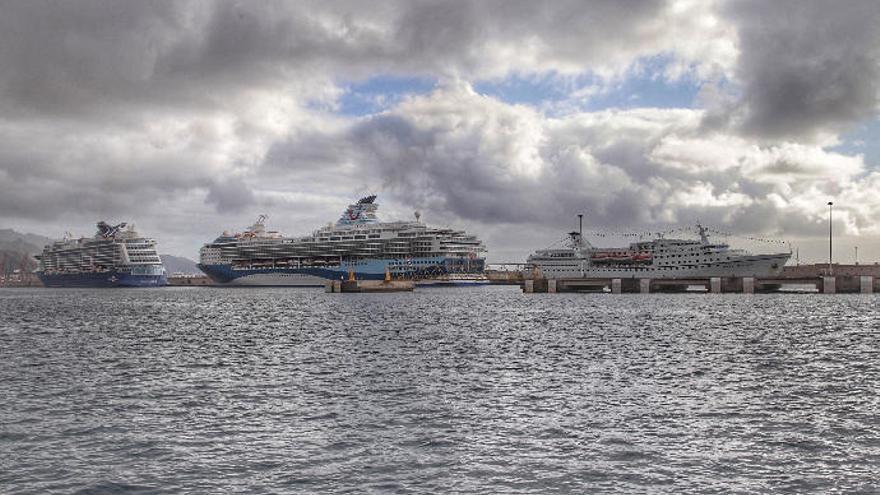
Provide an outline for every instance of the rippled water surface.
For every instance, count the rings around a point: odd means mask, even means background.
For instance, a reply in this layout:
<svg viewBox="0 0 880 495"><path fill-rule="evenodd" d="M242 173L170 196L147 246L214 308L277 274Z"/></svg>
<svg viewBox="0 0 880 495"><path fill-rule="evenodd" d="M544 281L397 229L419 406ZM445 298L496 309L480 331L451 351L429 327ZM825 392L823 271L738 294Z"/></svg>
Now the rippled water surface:
<svg viewBox="0 0 880 495"><path fill-rule="evenodd" d="M0 290L0 493L737 493L877 493L880 489L880 309L880 295L642 295L522 294L513 286L426 290L400 294L329 294L310 289Z"/></svg>

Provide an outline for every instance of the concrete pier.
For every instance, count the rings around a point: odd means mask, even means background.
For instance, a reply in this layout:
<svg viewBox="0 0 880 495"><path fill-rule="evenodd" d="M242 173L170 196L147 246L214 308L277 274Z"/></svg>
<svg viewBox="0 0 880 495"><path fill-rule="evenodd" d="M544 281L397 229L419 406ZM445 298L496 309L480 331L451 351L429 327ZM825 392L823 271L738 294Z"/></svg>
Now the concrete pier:
<svg viewBox="0 0 880 495"><path fill-rule="evenodd" d="M822 294L836 294L836 278L832 276L826 276L822 278Z"/></svg>
<svg viewBox="0 0 880 495"><path fill-rule="evenodd" d="M721 293L740 293L744 292L743 283L743 278L733 277L725 277L721 279Z"/></svg>
<svg viewBox="0 0 880 495"><path fill-rule="evenodd" d="M880 292L880 271L880 264L852 267L844 273L836 273L832 276L820 270L821 266L803 267L788 267L780 274L766 277L744 276L721 276L682 278L668 277L652 279L648 278L605 278L599 277L589 278L555 279L534 278L523 280L522 287L524 293L564 293L568 292L591 293L610 292L614 294L635 293L677 293L693 291L694 287L702 287L711 294L726 293L740 293L751 294L784 291L811 292L811 287L816 293L831 294L871 294Z"/></svg>

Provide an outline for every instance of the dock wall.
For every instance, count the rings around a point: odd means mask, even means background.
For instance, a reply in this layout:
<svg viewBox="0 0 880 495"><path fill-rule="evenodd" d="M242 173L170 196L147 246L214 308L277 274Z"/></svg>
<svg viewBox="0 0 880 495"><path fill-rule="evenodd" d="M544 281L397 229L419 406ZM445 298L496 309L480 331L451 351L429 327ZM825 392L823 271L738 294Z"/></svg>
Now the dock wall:
<svg viewBox="0 0 880 495"><path fill-rule="evenodd" d="M709 293L740 293L749 294L775 292L787 287L812 288L815 292L823 294L852 293L871 294L880 290L880 278L869 275L838 275L836 276L811 276L805 277L783 276L771 278L741 277L720 277L679 279L671 278L660 279L612 278L547 279L540 278L524 280L522 286L524 293L608 292L615 294L636 293L683 292L693 288L701 288Z"/></svg>

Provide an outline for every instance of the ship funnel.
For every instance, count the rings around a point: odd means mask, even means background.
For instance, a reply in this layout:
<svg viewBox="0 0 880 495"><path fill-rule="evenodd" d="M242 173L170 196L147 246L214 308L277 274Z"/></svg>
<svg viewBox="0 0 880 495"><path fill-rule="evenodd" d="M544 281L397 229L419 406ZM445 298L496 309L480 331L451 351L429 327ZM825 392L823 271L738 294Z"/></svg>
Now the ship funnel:
<svg viewBox="0 0 880 495"><path fill-rule="evenodd" d="M376 196L372 195L360 199L355 204L349 205L336 224L337 226L352 225L357 225L374 223L378 223L378 219L376 213L378 206L375 202Z"/></svg>
<svg viewBox="0 0 880 495"><path fill-rule="evenodd" d="M104 221L99 221L97 224L98 231L95 237L99 237L107 239L113 238L119 231L127 225L125 222L121 223L117 225L111 225Z"/></svg>

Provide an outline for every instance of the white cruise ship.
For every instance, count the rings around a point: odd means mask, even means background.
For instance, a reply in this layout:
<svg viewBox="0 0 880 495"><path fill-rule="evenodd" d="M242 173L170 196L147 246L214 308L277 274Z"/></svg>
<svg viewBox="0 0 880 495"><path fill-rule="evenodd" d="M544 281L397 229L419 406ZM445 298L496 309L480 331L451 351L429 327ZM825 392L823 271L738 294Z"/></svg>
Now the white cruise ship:
<svg viewBox="0 0 880 495"><path fill-rule="evenodd" d="M265 214L243 233L225 233L201 248L199 268L217 284L227 285L288 286L321 286L328 280L338 280L351 277L361 280L383 280L386 276L397 279L425 279L467 274L482 274L485 266L484 246L477 237L460 230L429 226L421 222L418 212L414 221L381 222L377 216L376 195L370 195L361 199L347 208L337 222L300 237L286 237L265 227Z"/></svg>
<svg viewBox="0 0 880 495"><path fill-rule="evenodd" d="M155 240L141 236L132 225L125 229L126 223L114 225L101 221L97 223L98 231L93 237L85 237L77 239L67 238L45 246L42 253L35 257L40 261L36 273L45 287L152 287L163 286L167 283L164 266L156 250Z"/></svg>
<svg viewBox="0 0 880 495"><path fill-rule="evenodd" d="M539 250L527 258L527 275L551 279L594 278L663 278L741 277L745 276L766 277L780 274L792 253L753 254L743 250L732 249L726 244L709 242L706 228L697 224L700 240L656 238L650 241L632 243L628 247L614 248L600 248L592 246L583 236L581 232L570 232L567 247Z"/></svg>

